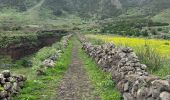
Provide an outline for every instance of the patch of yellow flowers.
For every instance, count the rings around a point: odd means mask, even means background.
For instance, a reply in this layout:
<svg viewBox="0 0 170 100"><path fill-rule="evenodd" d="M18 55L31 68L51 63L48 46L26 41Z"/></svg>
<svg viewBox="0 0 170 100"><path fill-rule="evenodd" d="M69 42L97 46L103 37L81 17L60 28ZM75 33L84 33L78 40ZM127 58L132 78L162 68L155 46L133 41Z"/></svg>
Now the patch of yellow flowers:
<svg viewBox="0 0 170 100"><path fill-rule="evenodd" d="M127 46L133 48L135 50L137 50L142 49L145 45L146 47L146 45L150 47L156 51L163 57L168 57L169 59L170 53L170 41L166 40L154 39L136 38L128 37L115 36L107 35L87 35L85 36L89 38L100 39L106 42L110 42L116 44L118 46Z"/></svg>

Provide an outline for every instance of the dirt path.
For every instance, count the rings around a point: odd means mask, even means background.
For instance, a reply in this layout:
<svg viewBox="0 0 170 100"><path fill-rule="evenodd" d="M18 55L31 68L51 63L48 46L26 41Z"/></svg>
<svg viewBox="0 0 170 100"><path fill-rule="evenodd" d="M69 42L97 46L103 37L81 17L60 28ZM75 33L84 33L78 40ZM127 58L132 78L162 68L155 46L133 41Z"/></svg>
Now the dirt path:
<svg viewBox="0 0 170 100"><path fill-rule="evenodd" d="M34 11L35 10L39 9L41 6L45 1L46 0L41 0L38 4L27 10L27 13L30 13Z"/></svg>
<svg viewBox="0 0 170 100"><path fill-rule="evenodd" d="M25 17L29 18L29 20L35 20L36 21L40 19L39 13L40 15L40 9L42 5L45 1L46 0L41 0L38 4L29 9L25 12L23 12L23 15L27 15Z"/></svg>
<svg viewBox="0 0 170 100"><path fill-rule="evenodd" d="M100 98L95 91L94 86L93 88L92 84L89 79L85 69L83 67L82 61L79 57L78 53L78 49L77 44L75 44L72 53L72 62L69 68L60 84L58 88L58 93L55 100L100 100Z"/></svg>

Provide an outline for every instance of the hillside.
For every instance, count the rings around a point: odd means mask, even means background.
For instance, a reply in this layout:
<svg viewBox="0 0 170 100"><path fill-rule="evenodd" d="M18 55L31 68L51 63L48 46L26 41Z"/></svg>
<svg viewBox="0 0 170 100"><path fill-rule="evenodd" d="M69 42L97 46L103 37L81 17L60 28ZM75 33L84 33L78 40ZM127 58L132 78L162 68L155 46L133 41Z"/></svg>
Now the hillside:
<svg viewBox="0 0 170 100"><path fill-rule="evenodd" d="M104 17L104 18L116 16L138 16L153 16L162 11L169 8L170 7L170 3L169 0L130 0L80 0L82 1L76 0L69 1L65 0L46 0L44 3L44 7L46 7L52 9L55 15L60 15L65 12L70 13L74 13L79 15L83 17L90 17L88 16L95 17Z"/></svg>
<svg viewBox="0 0 170 100"><path fill-rule="evenodd" d="M119 0L122 1L122 6L124 11L123 11L122 15L124 15L124 17L131 16L131 17L136 16L154 16L163 11L166 9L168 9L170 7L170 3L169 0L160 0L162 1L158 0L132 0L124 2L123 0Z"/></svg>
<svg viewBox="0 0 170 100"><path fill-rule="evenodd" d="M37 4L40 0L0 0L0 7L1 9L6 8L17 9L15 10L21 11L25 11L31 7Z"/></svg>
<svg viewBox="0 0 170 100"><path fill-rule="evenodd" d="M67 15L72 14L77 15L84 18L91 17L96 18L100 18L119 17L117 16L124 17L145 16L154 16L164 11L169 8L170 8L170 4L169 0L125 0L80 0L70 0L72 1L64 0L44 0L43 4L41 4L42 6L42 10L52 10L52 14L57 15L55 16ZM16 9L18 11L26 11L39 3L40 3L41 0L0 0L0 7L1 9L6 8Z"/></svg>
<svg viewBox="0 0 170 100"><path fill-rule="evenodd" d="M169 15L170 11L170 7L169 9L166 9L157 14L152 18L154 21L165 22L169 22L170 24L170 13Z"/></svg>

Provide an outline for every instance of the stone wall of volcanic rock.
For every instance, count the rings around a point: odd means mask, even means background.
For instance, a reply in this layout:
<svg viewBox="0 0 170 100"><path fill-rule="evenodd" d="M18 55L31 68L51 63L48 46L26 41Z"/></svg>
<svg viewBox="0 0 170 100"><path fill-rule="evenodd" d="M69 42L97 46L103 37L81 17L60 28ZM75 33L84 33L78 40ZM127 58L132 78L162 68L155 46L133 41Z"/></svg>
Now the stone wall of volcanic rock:
<svg viewBox="0 0 170 100"><path fill-rule="evenodd" d="M60 57L63 52L62 50L57 50L55 54L48 58L43 61L41 65L37 70L37 75L45 75L46 74L45 71L46 69L55 67L55 63ZM60 42L62 48L67 48L69 44L69 38L72 37L72 34L68 34L70 35L64 36L63 37Z"/></svg>
<svg viewBox="0 0 170 100"><path fill-rule="evenodd" d="M165 80L160 79L160 78L149 74L146 70L147 66L143 64L140 63L138 58L131 48L118 48L113 44L96 45L92 45L92 44L84 41L86 40L79 35L80 39L83 44L83 48L86 52L88 54L92 57L94 58L97 63L103 70L111 73L113 77L113 79L116 83L117 84L117 88L119 89L123 96L124 100L170 100L170 77L165 78Z"/></svg>
<svg viewBox="0 0 170 100"><path fill-rule="evenodd" d="M20 91L24 86L25 80L26 82L26 77L22 75L18 75L10 74L12 73L8 70L4 70L0 75L0 100L11 100L11 97L19 93Z"/></svg>

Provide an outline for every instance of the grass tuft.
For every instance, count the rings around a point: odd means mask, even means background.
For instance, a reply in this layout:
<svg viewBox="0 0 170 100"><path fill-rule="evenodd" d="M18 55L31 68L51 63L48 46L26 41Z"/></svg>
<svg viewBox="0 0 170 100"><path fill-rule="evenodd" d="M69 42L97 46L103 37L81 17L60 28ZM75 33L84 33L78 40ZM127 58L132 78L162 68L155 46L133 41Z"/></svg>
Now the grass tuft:
<svg viewBox="0 0 170 100"><path fill-rule="evenodd" d="M141 61L142 61L142 63L146 64L148 66L148 70L151 72L154 72L160 69L160 67L161 69L164 63L164 57L163 57L157 52L155 52L157 51L150 46L151 45L145 44L146 45L139 48L141 49L136 49L136 53Z"/></svg>

